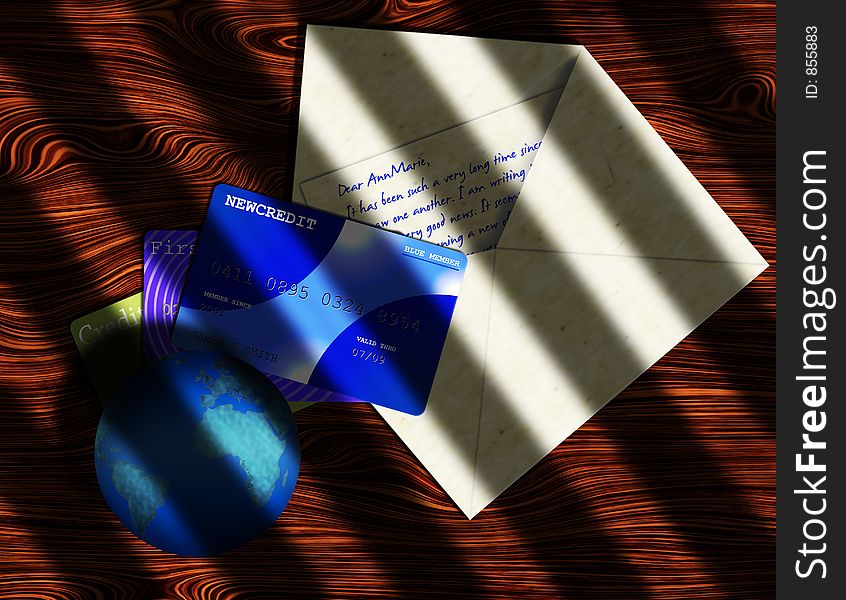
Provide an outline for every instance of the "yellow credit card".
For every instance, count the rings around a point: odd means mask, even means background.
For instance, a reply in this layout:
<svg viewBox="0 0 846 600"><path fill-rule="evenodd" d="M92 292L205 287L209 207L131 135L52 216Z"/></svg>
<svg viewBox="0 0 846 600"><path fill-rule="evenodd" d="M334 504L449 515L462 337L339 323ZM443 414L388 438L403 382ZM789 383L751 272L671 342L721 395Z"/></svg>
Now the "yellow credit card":
<svg viewBox="0 0 846 600"><path fill-rule="evenodd" d="M80 352L98 397L102 403L106 404L111 395L125 378L141 367L141 315L142 295L140 292L73 321L70 327L71 333Z"/></svg>

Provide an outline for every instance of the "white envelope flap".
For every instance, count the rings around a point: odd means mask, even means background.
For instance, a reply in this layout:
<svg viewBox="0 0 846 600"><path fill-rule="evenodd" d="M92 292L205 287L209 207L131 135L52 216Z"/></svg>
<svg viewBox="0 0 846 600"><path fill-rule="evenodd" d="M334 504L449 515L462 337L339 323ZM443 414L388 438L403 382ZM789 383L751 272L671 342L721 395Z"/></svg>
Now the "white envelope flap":
<svg viewBox="0 0 846 600"><path fill-rule="evenodd" d="M479 435L470 505L462 509L472 517L765 268L765 261L586 51L578 59L494 256L489 328L484 355L485 384L478 427ZM491 386L490 372L498 376Z"/></svg>
<svg viewBox="0 0 846 600"><path fill-rule="evenodd" d="M574 67L535 161L535 167L521 193L520 201L499 244L500 248L545 250L757 264L766 264L760 255L590 54L583 49Z"/></svg>

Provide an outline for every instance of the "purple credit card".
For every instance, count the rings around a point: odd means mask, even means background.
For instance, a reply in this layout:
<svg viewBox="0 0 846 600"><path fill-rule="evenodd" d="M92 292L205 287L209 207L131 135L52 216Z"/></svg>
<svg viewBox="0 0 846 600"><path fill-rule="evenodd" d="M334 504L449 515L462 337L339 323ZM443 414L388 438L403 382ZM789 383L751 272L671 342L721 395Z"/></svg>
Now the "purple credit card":
<svg viewBox="0 0 846 600"><path fill-rule="evenodd" d="M144 241L142 331L142 344L145 360L152 362L166 358L177 351L170 339L178 308L183 285L194 249L198 233L194 231L174 230L152 230L146 233Z"/></svg>
<svg viewBox="0 0 846 600"><path fill-rule="evenodd" d="M161 360L180 350L171 343L171 335L178 311L182 291L199 232L183 230L151 230L145 235L144 244L143 279L142 344L144 357L149 363ZM289 402L299 403L322 402L358 402L362 400L268 374L270 380Z"/></svg>

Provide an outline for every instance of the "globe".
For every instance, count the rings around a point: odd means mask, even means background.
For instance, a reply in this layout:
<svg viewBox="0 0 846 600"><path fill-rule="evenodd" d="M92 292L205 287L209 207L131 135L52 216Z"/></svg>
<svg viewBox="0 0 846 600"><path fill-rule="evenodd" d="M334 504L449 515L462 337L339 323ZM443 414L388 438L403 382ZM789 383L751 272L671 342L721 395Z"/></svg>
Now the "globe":
<svg viewBox="0 0 846 600"><path fill-rule="evenodd" d="M241 361L215 352L180 352L133 375L115 392L100 420L95 441L95 464L97 477L104 498L121 522L141 539L158 548L181 555L206 556L225 552L251 541L274 523L291 498L299 470L299 439L291 411L280 392L259 371Z"/></svg>

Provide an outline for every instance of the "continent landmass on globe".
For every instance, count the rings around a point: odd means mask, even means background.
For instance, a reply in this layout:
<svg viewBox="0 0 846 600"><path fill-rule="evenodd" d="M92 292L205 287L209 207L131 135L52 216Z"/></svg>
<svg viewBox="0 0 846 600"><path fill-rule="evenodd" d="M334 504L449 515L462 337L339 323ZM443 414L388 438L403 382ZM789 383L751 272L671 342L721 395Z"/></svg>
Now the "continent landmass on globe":
<svg viewBox="0 0 846 600"><path fill-rule="evenodd" d="M168 485L167 480L148 473L142 468L130 461L124 459L109 461L108 456L118 452L118 447L105 447L112 430L109 420L104 417L101 422L96 434L95 443L95 452L97 457L111 465L110 476L117 492L126 500L135 528L143 535L147 527L155 517L159 508L165 504Z"/></svg>
<svg viewBox="0 0 846 600"><path fill-rule="evenodd" d="M112 479L118 492L127 500L132 520L137 530L143 535L159 509L165 503L168 483L165 479L150 474L140 467L128 461L118 460L112 466Z"/></svg>
<svg viewBox="0 0 846 600"><path fill-rule="evenodd" d="M214 364L220 375L216 378L211 376L205 369L201 368L194 381L204 384L209 390L208 394L201 395L200 399L203 407L212 407L221 395L227 394L237 400L245 400L266 409L270 404L265 394L248 383L252 378L236 365L223 360L217 360Z"/></svg>
<svg viewBox="0 0 846 600"><path fill-rule="evenodd" d="M239 464L248 477L247 490L257 506L264 506L270 498L281 475L279 461L285 450L285 442L268 425L270 414L249 411L241 412L234 409L232 404L226 404L207 409L195 432L195 439L199 452L210 458L224 457L230 455L239 459Z"/></svg>
<svg viewBox="0 0 846 600"><path fill-rule="evenodd" d="M211 458L230 456L237 458L248 479L247 490L256 506L263 506L270 498L281 475L283 487L287 480L287 470L283 475L279 468L279 461L285 450L285 436L287 429L283 418L275 409L275 404L269 401L261 391L246 383L252 379L239 372L238 366L222 359L215 362L219 377L213 377L204 369L200 369L195 381L204 385L210 392L200 396L201 403L206 409L195 433L196 444L202 454ZM222 395L248 402L263 408L263 412L247 411L243 412L235 410L232 404L215 405Z"/></svg>

